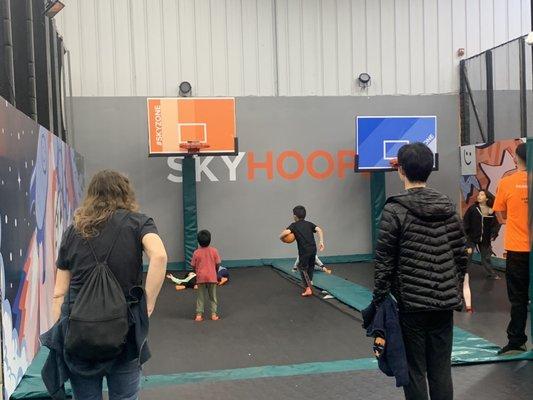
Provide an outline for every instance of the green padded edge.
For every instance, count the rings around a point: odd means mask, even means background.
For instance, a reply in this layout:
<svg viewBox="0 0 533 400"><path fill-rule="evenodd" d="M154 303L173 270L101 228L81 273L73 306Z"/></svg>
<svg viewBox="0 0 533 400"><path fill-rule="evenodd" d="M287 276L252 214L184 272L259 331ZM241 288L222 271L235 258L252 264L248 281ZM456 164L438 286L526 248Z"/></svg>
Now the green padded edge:
<svg viewBox="0 0 533 400"><path fill-rule="evenodd" d="M370 172L370 197L371 219L372 247L374 251L377 242L382 211L385 205L387 199L386 192L385 173L381 171L379 172Z"/></svg>
<svg viewBox="0 0 533 400"><path fill-rule="evenodd" d="M196 161L192 156L186 156L182 162L182 174L183 178L182 187L183 221L183 232L184 254L185 262L190 263L193 254L197 247L197 235L198 231L197 216L196 170Z"/></svg>

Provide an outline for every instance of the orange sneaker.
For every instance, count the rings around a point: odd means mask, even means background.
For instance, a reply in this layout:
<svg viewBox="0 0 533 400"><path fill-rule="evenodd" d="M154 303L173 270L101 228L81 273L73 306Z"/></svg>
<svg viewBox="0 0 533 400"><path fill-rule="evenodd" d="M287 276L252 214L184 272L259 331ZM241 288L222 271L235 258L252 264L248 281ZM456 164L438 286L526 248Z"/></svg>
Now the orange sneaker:
<svg viewBox="0 0 533 400"><path fill-rule="evenodd" d="M213 321L217 321L221 318L216 314L212 314L211 319Z"/></svg>
<svg viewBox="0 0 533 400"><path fill-rule="evenodd" d="M302 297L306 297L314 295L313 294L312 289L309 287L307 287L305 291L301 294Z"/></svg>
<svg viewBox="0 0 533 400"><path fill-rule="evenodd" d="M201 322L203 321L203 317L202 314L197 314L194 321L197 322Z"/></svg>

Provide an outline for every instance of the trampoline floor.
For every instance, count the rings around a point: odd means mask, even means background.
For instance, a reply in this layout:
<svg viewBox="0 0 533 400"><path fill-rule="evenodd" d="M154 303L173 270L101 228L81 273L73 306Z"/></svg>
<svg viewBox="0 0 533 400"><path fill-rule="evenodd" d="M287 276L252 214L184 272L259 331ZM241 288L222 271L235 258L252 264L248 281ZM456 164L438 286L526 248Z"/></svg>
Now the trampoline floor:
<svg viewBox="0 0 533 400"><path fill-rule="evenodd" d="M509 321L510 311L510 305L507 297L505 276L502 272L502 280L488 280L485 276L480 265L474 264L469 267L470 283L474 313L472 314L455 312L454 317L455 325L473 334L486 339L495 344L501 346L507 344L506 328ZM356 264L331 264L327 266L333 270L333 274L368 288L372 291L373 285L374 267L373 263L360 263ZM531 324L527 323L528 331Z"/></svg>
<svg viewBox="0 0 533 400"><path fill-rule="evenodd" d="M173 285L165 282L151 323L150 344L153 357L144 367L144 375L163 375L277 365L290 365L303 363L367 358L371 357L370 340L364 336L358 312L348 312L334 300L323 301L318 297L304 299L300 297L301 288L285 275L269 267L232 269L230 284L218 289L220 321L194 323L196 292L192 290L176 292ZM200 383L185 383L143 388L141 399L164 399L181 397L195 400L216 398L221 400L272 399L399 399L403 398L403 392L395 387L394 378L388 378L375 369L350 372L317 373L306 375L241 379L226 381L204 381ZM529 362L509 362L505 363L457 367L453 368L455 398L482 399L527 399L533 391L533 364ZM486 281L475 266L471 272L476 313L472 315L456 313L456 325L496 343L504 343L508 310L504 281ZM371 289L373 285L373 263L329 265L334 274Z"/></svg>
<svg viewBox="0 0 533 400"><path fill-rule="evenodd" d="M300 295L301 289L290 277L270 267L237 268L231 271L231 283L219 289L219 307L220 321L194 322L196 293L193 289L176 292L172 284L165 282L151 324L149 341L153 357L144 367L143 373L148 379L140 398L154 400L174 398L234 400L345 399L403 399L403 391L396 388L394 379L386 377L372 366L332 368L321 365L346 365L343 360L352 360L356 363L371 359L371 340L364 335L359 314L334 300L323 300L318 296L303 299ZM533 392L533 363L525 361L453 367L455 398L472 400L499 399L528 400ZM471 272L475 306L479 304L474 315L456 314L456 325L496 343L504 342L508 308L505 292L505 281L486 281L478 269L474 267ZM335 275L369 288L373 286L373 263L329 264ZM279 373L264 373L276 368L267 366L287 366L294 369L287 376ZM304 369L313 364L314 370Z"/></svg>
<svg viewBox="0 0 533 400"><path fill-rule="evenodd" d="M269 365L283 365L371 357L371 341L365 337L360 320L340 311L316 297L302 299L300 288L270 267L237 268L231 271L231 280L229 284L218 289L220 321L194 322L196 291L190 289L176 292L173 285L167 281L163 287L150 326L149 344L152 352L152 358L145 366L144 371L146 375L219 370Z"/></svg>

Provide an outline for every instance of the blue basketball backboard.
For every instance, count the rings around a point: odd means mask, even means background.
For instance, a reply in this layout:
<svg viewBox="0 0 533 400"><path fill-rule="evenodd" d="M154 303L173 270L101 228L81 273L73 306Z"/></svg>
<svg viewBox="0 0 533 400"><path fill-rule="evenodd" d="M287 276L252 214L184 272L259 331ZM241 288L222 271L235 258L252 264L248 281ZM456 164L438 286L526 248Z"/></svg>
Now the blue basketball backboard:
<svg viewBox="0 0 533 400"><path fill-rule="evenodd" d="M418 142L424 143L437 155L437 121L435 116L359 116L356 120L356 152L357 156L356 171L391 170L391 161L395 159L400 148L406 144ZM436 162L437 166L437 157L435 157Z"/></svg>

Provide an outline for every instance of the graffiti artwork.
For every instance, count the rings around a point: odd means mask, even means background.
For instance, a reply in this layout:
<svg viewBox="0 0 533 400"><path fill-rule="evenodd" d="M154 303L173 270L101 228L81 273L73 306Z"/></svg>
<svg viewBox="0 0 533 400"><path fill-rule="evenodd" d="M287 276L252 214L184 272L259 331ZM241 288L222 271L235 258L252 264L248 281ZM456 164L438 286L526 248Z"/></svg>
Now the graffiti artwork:
<svg viewBox="0 0 533 400"><path fill-rule="evenodd" d="M461 195L461 208L463 214L470 205L476 201L477 195L480 190L486 190L495 196L501 178L512 173L517 169L514 160L515 148L523 141L520 139L510 139L496 142L490 145L483 145L475 146L475 154L468 154L467 160L475 160L475 174L471 175L462 175L460 179ZM500 233L493 245L493 250L496 256L500 258L504 257L503 241L505 225L501 227ZM464 156L462 153L461 158L463 171L468 170L470 166L465 166ZM465 148L460 148L463 153Z"/></svg>
<svg viewBox="0 0 533 400"><path fill-rule="evenodd" d="M2 313L4 393L7 399L12 394L39 348L38 336L52 326L52 299L55 280L55 261L63 232L71 221L73 214L81 199L83 184L83 161L68 145L3 100L0 106L0 265Z"/></svg>

